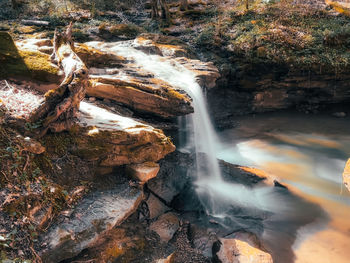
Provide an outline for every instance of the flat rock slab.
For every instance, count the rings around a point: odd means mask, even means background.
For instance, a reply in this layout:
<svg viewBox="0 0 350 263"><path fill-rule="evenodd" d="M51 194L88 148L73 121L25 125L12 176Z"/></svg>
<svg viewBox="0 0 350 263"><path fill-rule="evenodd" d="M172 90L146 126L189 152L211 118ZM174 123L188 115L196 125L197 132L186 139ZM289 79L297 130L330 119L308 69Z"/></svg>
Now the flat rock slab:
<svg viewBox="0 0 350 263"><path fill-rule="evenodd" d="M134 164L148 162L155 162L162 158L167 154L175 150L175 147L170 140L166 137L162 131L151 126L136 121L130 118L124 117L90 103L82 102L80 106L80 110L81 114L79 118L79 123L77 128L76 145L72 147L72 151L79 156L90 161L96 161L102 166L117 166L127 164Z"/></svg>
<svg viewBox="0 0 350 263"><path fill-rule="evenodd" d="M41 252L42 261L48 263L57 262L74 257L84 249L88 247L99 238L102 234L116 226L121 224L124 220L136 210L142 199L141 191L135 188L131 188L127 182L116 186L111 190L100 192L93 192L81 201L70 216L69 216L61 223L50 228L46 234L42 238L42 243L46 243L47 247Z"/></svg>

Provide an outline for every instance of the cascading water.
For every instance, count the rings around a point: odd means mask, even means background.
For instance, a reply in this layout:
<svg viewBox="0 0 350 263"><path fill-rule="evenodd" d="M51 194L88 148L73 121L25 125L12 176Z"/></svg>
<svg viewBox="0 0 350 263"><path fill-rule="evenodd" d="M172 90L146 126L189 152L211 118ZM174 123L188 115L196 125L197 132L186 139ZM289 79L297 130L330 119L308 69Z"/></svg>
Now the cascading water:
<svg viewBox="0 0 350 263"><path fill-rule="evenodd" d="M195 149L197 169L194 183L197 194L208 214L218 217L226 217L230 208L233 204L237 204L241 206L266 210L270 211L274 210L276 206L276 202L274 197L271 193L272 189L260 188L252 189L244 186L226 182L222 179L216 154L219 142L210 120L206 105L206 102L201 87L197 82L194 73L187 69L179 63L177 61L156 55L147 54L142 51L133 48L130 42L105 43L97 42L90 42L89 45L99 49L110 51L114 52L127 58L134 61L140 67L152 73L157 77L187 92L193 100L194 113L186 117L186 127L193 129L186 134L187 140L190 144L188 148Z"/></svg>
<svg viewBox="0 0 350 263"><path fill-rule="evenodd" d="M156 77L164 80L174 86L182 89L189 94L193 101L194 113L190 116L185 118L186 122L186 127L192 127L193 131L185 135L193 137L194 145L190 148L195 148L197 164L197 177L196 179L197 191L204 206L209 213L215 213L216 211L210 189L212 188L206 187L207 183L221 182L220 170L216 156L216 147L218 143L215 132L212 126L207 109L205 99L201 87L197 82L194 73L187 69L178 62L161 57L157 55L149 55L132 47L128 44L124 45L121 43L112 43L108 44L103 44L103 48L107 48L112 51L127 58L134 60L136 64L148 71L152 72ZM90 45L97 45L91 41Z"/></svg>

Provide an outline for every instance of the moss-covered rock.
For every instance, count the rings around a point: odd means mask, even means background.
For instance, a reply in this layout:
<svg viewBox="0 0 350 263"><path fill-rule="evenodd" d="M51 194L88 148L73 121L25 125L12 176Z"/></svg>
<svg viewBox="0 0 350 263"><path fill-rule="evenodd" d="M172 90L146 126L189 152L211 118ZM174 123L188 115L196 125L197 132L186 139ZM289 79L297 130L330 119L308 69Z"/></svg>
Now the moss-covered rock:
<svg viewBox="0 0 350 263"><path fill-rule="evenodd" d="M19 50L16 46L11 36L8 32L0 32L0 77L7 78L5 77L27 78L34 79L42 81L57 81L58 77L58 68L51 63L48 55L35 50Z"/></svg>
<svg viewBox="0 0 350 263"><path fill-rule="evenodd" d="M99 35L103 38L108 39L113 38L132 39L134 38L143 31L143 29L133 24L121 24L113 25L101 24L99 28Z"/></svg>
<svg viewBox="0 0 350 263"><path fill-rule="evenodd" d="M171 142L161 131L150 126L137 122L129 118L119 116L97 106L83 102L80 107L81 115L79 119L79 124L74 134L75 144L69 147L73 153L87 160L96 162L103 166L115 166L127 164L157 161L162 158L167 154L175 150L175 146Z"/></svg>
<svg viewBox="0 0 350 263"><path fill-rule="evenodd" d="M77 54L84 62L88 67L106 66L110 67L113 66L117 66L124 62L125 62L126 59L113 53L108 53L102 52L96 49L84 44L75 44L75 50Z"/></svg>

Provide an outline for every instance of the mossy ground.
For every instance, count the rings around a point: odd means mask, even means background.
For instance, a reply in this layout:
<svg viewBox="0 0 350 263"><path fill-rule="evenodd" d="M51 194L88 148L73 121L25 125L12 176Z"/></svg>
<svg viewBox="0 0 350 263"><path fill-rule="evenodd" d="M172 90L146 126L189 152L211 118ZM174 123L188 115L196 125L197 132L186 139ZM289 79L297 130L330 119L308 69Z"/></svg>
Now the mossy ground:
<svg viewBox="0 0 350 263"><path fill-rule="evenodd" d="M255 64L264 63L282 64L301 70L311 70L317 72L345 72L349 70L350 62L350 56L349 52L350 44L349 38L350 34L350 19L344 15L338 15L330 8L320 8L304 4L296 4L290 0L267 3L263 1L252 1L249 11L243 5L225 6L217 9L217 13L204 24L202 19L202 32L197 36L195 44L201 48L218 49L224 47L234 56L238 57L244 62Z"/></svg>
<svg viewBox="0 0 350 263"><path fill-rule="evenodd" d="M87 39L86 28L90 26L99 26L101 31L108 29L110 34L118 36L124 35L131 39L142 32L162 32L166 34L172 34L172 27L184 27L180 37L195 48L200 49L204 52L217 52L222 51L224 57L231 56L238 58L242 63L287 65L289 68L308 71L341 73L349 71L350 59L349 51L350 20L348 16L348 9L335 1L294 1L290 0L272 1L253 0L249 1L249 11L245 7L245 1L229 1L221 2L215 1L204 3L190 4L189 9L185 11L179 11L178 2L171 1L172 23L168 25L148 19L142 19L150 10L141 10L138 1L111 1L107 0L95 1L65 1L65 5L56 6L54 1L48 0L44 1L33 1L29 4L24 4L19 8L26 15L38 15L51 21L53 26L62 25L56 22L68 14L84 10L92 13L90 19L77 23L76 34L77 39ZM123 15L126 22L121 22L118 12ZM128 13L134 9L138 12L133 16ZM111 11L115 11L115 14L107 15ZM325 7L324 2L328 2L329 6ZM16 28L21 29L17 24Z"/></svg>
<svg viewBox="0 0 350 263"><path fill-rule="evenodd" d="M34 154L24 150L18 137L18 133L5 125L1 123L0 128L0 226L1 230L0 235L2 239L0 242L0 261L7 259L18 260L15 262L24 262L24 260L33 260L33 262L40 262L36 254L34 249L38 242L37 238L40 232L48 228L52 221L62 210L70 207L87 191L88 187L85 182L72 180L69 184L65 184L61 183L56 179L58 172L59 165L73 167L74 160L67 151L67 145L72 143L72 138L66 134L49 136L45 143L47 151L39 155Z"/></svg>

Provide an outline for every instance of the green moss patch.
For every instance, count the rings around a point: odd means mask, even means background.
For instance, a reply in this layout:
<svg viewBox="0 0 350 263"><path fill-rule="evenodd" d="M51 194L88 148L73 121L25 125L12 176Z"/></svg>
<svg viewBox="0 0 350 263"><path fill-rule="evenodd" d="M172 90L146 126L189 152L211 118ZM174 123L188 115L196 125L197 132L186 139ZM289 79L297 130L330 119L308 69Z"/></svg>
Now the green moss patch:
<svg viewBox="0 0 350 263"><path fill-rule="evenodd" d="M9 77L30 78L43 81L48 81L57 80L58 68L51 64L50 61L49 55L36 51L18 50L10 34L6 32L0 32L0 77L4 78Z"/></svg>

